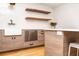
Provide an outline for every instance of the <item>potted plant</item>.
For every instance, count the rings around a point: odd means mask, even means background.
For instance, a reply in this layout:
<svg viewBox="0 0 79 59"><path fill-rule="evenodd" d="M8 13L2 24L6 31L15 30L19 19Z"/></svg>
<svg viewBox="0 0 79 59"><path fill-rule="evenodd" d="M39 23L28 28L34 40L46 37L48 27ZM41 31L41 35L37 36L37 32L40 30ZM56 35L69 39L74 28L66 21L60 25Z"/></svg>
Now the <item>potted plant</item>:
<svg viewBox="0 0 79 59"><path fill-rule="evenodd" d="M51 28L52 26L55 30L55 28L57 24L56 22L50 22Z"/></svg>

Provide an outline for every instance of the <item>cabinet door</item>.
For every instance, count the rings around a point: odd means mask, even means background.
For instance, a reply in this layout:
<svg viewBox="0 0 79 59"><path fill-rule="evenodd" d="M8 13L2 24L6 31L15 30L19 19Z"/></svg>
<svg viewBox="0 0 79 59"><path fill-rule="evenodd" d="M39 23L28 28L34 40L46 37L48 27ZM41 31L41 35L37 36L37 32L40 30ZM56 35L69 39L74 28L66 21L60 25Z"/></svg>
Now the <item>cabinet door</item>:
<svg viewBox="0 0 79 59"><path fill-rule="evenodd" d="M2 48L2 46L1 42L3 38L3 30L0 30L0 50L2 50L1 46Z"/></svg>
<svg viewBox="0 0 79 59"><path fill-rule="evenodd" d="M57 32L53 31L55 32L49 31L45 31L45 55L54 56L59 56L63 55L63 35L57 35Z"/></svg>
<svg viewBox="0 0 79 59"><path fill-rule="evenodd" d="M31 41L30 43L30 47L39 46L44 44L43 40L39 40L41 41L38 40L36 41Z"/></svg>
<svg viewBox="0 0 79 59"><path fill-rule="evenodd" d="M4 40L1 40L1 46L2 44L1 48L4 52L5 51L16 49L23 48L24 46L24 41L22 36L6 36L2 39Z"/></svg>
<svg viewBox="0 0 79 59"><path fill-rule="evenodd" d="M42 30L38 30L38 40L43 40L44 42L44 31Z"/></svg>
<svg viewBox="0 0 79 59"><path fill-rule="evenodd" d="M38 40L37 35L37 31L35 30L26 30L25 33L25 42L33 41Z"/></svg>
<svg viewBox="0 0 79 59"><path fill-rule="evenodd" d="M24 39L25 37L25 42L28 42L29 40L29 31L27 30L25 30L25 35Z"/></svg>
<svg viewBox="0 0 79 59"><path fill-rule="evenodd" d="M26 30L25 33L25 47L27 48L28 47L32 47L42 45L44 44L44 40L39 39L41 40L39 40L38 35L39 37L39 32L36 30Z"/></svg>
<svg viewBox="0 0 79 59"><path fill-rule="evenodd" d="M37 30L32 30L28 32L30 32L29 36L30 34L29 39L30 41L34 41L38 40L37 35Z"/></svg>
<svg viewBox="0 0 79 59"><path fill-rule="evenodd" d="M0 40L2 40L3 36L3 32L4 31L0 30Z"/></svg>

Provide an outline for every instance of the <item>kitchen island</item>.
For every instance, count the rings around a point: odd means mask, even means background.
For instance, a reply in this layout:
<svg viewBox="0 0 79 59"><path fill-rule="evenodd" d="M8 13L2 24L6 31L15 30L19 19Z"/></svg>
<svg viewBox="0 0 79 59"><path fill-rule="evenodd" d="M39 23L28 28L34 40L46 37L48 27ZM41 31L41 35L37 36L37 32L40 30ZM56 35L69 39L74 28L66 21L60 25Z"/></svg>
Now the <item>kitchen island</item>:
<svg viewBox="0 0 79 59"><path fill-rule="evenodd" d="M50 30L45 30L45 55L48 56L67 56L68 55L68 51L69 43L73 42L77 42L78 44L79 40L79 29L48 29ZM76 55L76 51L78 51L74 48L72 48L71 53L72 57L74 55L75 56Z"/></svg>

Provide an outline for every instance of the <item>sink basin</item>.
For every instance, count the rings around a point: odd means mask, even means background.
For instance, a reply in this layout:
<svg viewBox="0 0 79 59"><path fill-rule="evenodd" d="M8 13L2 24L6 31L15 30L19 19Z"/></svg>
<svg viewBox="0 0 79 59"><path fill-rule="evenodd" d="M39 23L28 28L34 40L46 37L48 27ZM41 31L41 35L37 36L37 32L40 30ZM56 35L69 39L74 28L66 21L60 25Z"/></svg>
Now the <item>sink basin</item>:
<svg viewBox="0 0 79 59"><path fill-rule="evenodd" d="M21 29L13 28L8 28L10 29L5 29L5 35L22 35L22 33Z"/></svg>

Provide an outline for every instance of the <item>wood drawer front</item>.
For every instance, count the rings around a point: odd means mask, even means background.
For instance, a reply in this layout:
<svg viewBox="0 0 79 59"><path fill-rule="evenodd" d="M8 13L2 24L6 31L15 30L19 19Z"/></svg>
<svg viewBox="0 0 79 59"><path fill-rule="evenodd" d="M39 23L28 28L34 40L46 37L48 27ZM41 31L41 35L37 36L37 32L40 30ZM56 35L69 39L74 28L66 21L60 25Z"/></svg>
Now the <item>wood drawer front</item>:
<svg viewBox="0 0 79 59"><path fill-rule="evenodd" d="M44 40L44 32L41 30L39 30L38 33L38 40Z"/></svg>
<svg viewBox="0 0 79 59"><path fill-rule="evenodd" d="M2 51L7 51L16 49L23 48L24 48L24 44L23 46L24 43L22 42L19 42L15 43L11 43L1 44L1 48L0 51L1 49L0 53Z"/></svg>
<svg viewBox="0 0 79 59"><path fill-rule="evenodd" d="M24 41L24 38L21 36L8 36L4 37L5 38L1 41L8 43L6 42L12 42L10 43L15 42L19 42L17 41L22 42Z"/></svg>
<svg viewBox="0 0 79 59"><path fill-rule="evenodd" d="M42 30L38 30L39 35L40 34L45 32Z"/></svg>
<svg viewBox="0 0 79 59"><path fill-rule="evenodd" d="M28 47L30 47L30 42L25 42L24 46L27 48Z"/></svg>
<svg viewBox="0 0 79 59"><path fill-rule="evenodd" d="M40 33L38 33L38 36L44 36L44 34Z"/></svg>
<svg viewBox="0 0 79 59"><path fill-rule="evenodd" d="M44 40L38 40L39 45L44 45Z"/></svg>
<svg viewBox="0 0 79 59"><path fill-rule="evenodd" d="M44 43L44 41L42 40L38 41L32 41L30 44L31 48L33 46L37 46L45 44Z"/></svg>
<svg viewBox="0 0 79 59"><path fill-rule="evenodd" d="M32 47L42 45L44 44L44 41L42 40L38 41L33 41L27 42L25 43L25 47Z"/></svg>
<svg viewBox="0 0 79 59"><path fill-rule="evenodd" d="M44 40L44 36L38 36L38 40Z"/></svg>

